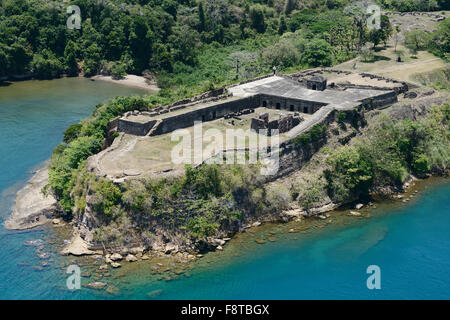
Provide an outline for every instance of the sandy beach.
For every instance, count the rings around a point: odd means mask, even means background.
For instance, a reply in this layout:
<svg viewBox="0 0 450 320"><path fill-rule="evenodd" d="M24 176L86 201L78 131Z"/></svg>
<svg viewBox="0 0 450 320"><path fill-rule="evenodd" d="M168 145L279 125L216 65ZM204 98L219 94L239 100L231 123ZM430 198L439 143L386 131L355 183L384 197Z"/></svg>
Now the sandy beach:
<svg viewBox="0 0 450 320"><path fill-rule="evenodd" d="M151 91L158 91L160 90L157 86L156 84L151 84L147 83L147 81L145 77L134 75L128 75L126 76L122 79L118 80L114 79L110 76L97 75L90 78L94 80L99 80L106 81L110 82L127 86L139 88Z"/></svg>

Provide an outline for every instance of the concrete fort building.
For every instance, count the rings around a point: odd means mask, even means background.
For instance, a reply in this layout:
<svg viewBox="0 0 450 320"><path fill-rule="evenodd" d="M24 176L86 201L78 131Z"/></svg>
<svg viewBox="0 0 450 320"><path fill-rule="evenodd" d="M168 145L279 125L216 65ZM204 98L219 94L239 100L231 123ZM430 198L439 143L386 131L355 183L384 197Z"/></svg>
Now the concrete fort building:
<svg viewBox="0 0 450 320"><path fill-rule="evenodd" d="M213 99L207 99L191 102L184 105L169 106L153 112L129 112L118 120L118 131L141 136L164 134L178 129L192 126L195 121L210 121L249 109L254 110L258 108L281 110L290 113L314 114L323 107L328 106L337 109L349 109L364 105L368 107L373 107L392 103L396 101L396 93L392 91L361 88L333 89L327 89L327 80L321 76L314 76L306 80L307 87L287 77L272 76L227 88L229 95L223 94Z"/></svg>
<svg viewBox="0 0 450 320"><path fill-rule="evenodd" d="M117 182L137 176L161 176L183 172L185 164L177 164L172 161L171 154L177 143L173 137L177 129L183 129L184 135L194 135L194 123L201 122L205 141L214 141L210 129L221 132L225 135L228 129L241 130L235 139L246 141L254 138L261 139L261 132L270 135L272 129L277 129L281 147L291 145L291 140L302 133L307 133L315 124L328 124L336 120L336 112L351 112L355 110L380 108L396 102L398 94L408 89L405 83L372 75L324 69L308 71L290 75L272 75L258 78L232 86L211 91L190 99L180 101L148 111L136 111L128 112L109 123L109 147L89 159L90 167L97 175L109 178ZM224 147L223 152L227 152L225 142L219 146ZM120 133L116 139L112 133L116 132Z"/></svg>

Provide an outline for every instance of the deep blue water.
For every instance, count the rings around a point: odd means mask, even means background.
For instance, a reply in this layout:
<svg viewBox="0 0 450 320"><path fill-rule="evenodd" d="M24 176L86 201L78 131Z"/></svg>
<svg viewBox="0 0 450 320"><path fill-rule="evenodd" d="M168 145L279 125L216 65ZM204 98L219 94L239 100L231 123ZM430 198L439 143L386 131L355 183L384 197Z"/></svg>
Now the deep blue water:
<svg viewBox="0 0 450 320"><path fill-rule="evenodd" d="M382 206L368 219L357 219L349 225L337 224L300 236L297 241L291 237L263 245L254 245L244 254L220 262L220 258L207 267L200 267L190 276L171 281L150 281L146 275L128 279L118 296L106 296L88 289L71 292L64 287L65 279L64 269L57 268L60 258L57 253L51 252L55 264L41 272L32 267L41 264L34 247L23 245L23 241L47 237L50 231L44 229L22 232L12 232L0 227L0 298L13 299L47 299L148 298L147 292L162 289L161 299L391 299L450 299L450 205L449 201L450 183L442 183L424 190L411 204L396 207ZM81 79L62 79L52 82L37 83L38 90L31 84L19 83L9 87L0 87L0 190L2 194L0 210L0 221L8 215L15 193L30 176L30 172L50 156L52 148L60 142L65 128L90 114L95 104L115 95L132 93L132 89ZM378 265L381 270L381 290L369 290L366 286L366 268L370 265Z"/></svg>

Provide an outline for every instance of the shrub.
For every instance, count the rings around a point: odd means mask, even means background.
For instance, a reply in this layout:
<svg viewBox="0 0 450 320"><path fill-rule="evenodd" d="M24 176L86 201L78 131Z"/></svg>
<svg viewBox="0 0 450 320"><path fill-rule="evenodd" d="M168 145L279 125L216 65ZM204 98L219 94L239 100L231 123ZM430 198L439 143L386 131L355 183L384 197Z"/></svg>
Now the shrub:
<svg viewBox="0 0 450 320"><path fill-rule="evenodd" d="M122 195L120 189L116 186L110 180L106 179L100 179L93 185L92 190L94 194L92 202L93 202L93 207L96 212L104 214L107 216L112 216L113 208L119 204Z"/></svg>
<svg viewBox="0 0 450 320"><path fill-rule="evenodd" d="M69 127L69 128L65 130L63 140L63 142L68 143L69 143L74 140L78 137L81 131L82 125L80 124L74 124L70 126Z"/></svg>

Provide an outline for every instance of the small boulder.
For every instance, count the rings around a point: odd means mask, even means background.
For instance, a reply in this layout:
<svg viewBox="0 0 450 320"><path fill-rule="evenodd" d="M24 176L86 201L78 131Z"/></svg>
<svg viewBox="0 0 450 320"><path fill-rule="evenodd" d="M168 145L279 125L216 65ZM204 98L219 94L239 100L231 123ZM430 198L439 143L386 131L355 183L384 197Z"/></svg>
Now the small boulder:
<svg viewBox="0 0 450 320"><path fill-rule="evenodd" d="M105 263L111 264L113 262L110 258L110 256L108 253L104 258Z"/></svg>
<svg viewBox="0 0 450 320"><path fill-rule="evenodd" d="M114 262L112 262L111 265L111 267L116 268L117 268L121 267L120 263Z"/></svg>
<svg viewBox="0 0 450 320"><path fill-rule="evenodd" d="M145 248L143 247L134 247L130 249L129 248L129 253L134 255L143 254L143 253L145 250Z"/></svg>
<svg viewBox="0 0 450 320"><path fill-rule="evenodd" d="M133 262L137 261L137 259L134 255L130 254L128 254L125 259L126 259L127 262Z"/></svg>
<svg viewBox="0 0 450 320"><path fill-rule="evenodd" d="M52 223L56 225L59 224L60 224L60 219L54 219L53 218Z"/></svg>
<svg viewBox="0 0 450 320"><path fill-rule="evenodd" d="M98 282L93 282L88 284L87 286L92 289L104 289L107 285L107 284L103 282L100 282L96 281Z"/></svg>
<svg viewBox="0 0 450 320"><path fill-rule="evenodd" d="M113 261L119 261L123 259L122 255L118 253L115 253L111 255L110 258Z"/></svg>
<svg viewBox="0 0 450 320"><path fill-rule="evenodd" d="M364 206L362 203L358 203L355 207L355 209L359 210L360 209Z"/></svg>
<svg viewBox="0 0 450 320"><path fill-rule="evenodd" d="M355 216L361 216L361 213L354 211L350 211L350 215Z"/></svg>

